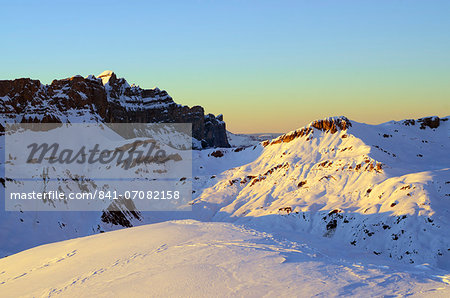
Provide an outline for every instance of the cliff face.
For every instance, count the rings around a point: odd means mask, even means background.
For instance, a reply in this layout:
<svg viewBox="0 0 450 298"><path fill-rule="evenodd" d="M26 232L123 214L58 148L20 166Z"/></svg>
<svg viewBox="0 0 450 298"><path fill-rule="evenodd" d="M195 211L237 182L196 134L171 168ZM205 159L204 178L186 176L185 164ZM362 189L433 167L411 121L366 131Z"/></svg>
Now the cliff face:
<svg viewBox="0 0 450 298"><path fill-rule="evenodd" d="M198 106L190 107L176 104L166 91L156 88L147 90L133 85L129 85L125 79L119 78L112 72L107 71L101 74L98 78L91 76L84 78L80 76L59 80L55 80L49 85L43 85L37 80L26 79L6 80L0 81L0 103L3 121L26 122L69 122L73 123L86 122L147 123L192 123L192 133L194 138L201 142L201 147L230 147L227 139L225 123L221 115L217 117L211 114L205 115L203 107Z"/></svg>

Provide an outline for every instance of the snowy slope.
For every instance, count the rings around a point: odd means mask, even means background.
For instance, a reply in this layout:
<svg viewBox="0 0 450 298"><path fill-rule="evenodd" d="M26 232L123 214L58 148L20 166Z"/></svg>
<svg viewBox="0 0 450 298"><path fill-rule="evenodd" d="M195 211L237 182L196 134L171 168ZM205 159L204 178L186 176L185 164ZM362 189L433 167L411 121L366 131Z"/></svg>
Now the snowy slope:
<svg viewBox="0 0 450 298"><path fill-rule="evenodd" d="M151 296L166 297L170 296L211 297L249 296L253 297L272 296L322 296L339 295L364 296L370 291L371 295L378 296L409 295L443 297L450 295L449 277L428 269L407 267L383 260L376 260L374 256L352 249L352 254L358 254L361 262L355 262L349 253L338 253L338 247L326 240L320 240L320 247L316 247L315 239L305 235L296 234L300 241L289 241L275 235L226 223L204 223L188 220L149 225L46 245L34 248L0 260L0 295L11 297L28 296L51 297L55 296L76 297L147 297Z"/></svg>

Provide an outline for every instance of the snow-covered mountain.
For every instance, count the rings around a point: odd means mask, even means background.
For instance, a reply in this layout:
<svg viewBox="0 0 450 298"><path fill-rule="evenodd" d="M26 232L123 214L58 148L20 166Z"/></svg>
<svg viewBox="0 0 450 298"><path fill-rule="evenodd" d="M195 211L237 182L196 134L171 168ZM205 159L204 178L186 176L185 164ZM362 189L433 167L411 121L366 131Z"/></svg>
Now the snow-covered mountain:
<svg viewBox="0 0 450 298"><path fill-rule="evenodd" d="M376 254L411 263L426 263L445 268L450 268L450 156L450 125L447 117L441 119L434 117L372 125L351 121L344 117L335 117L313 122L308 126L262 143L260 147L246 149L239 152L222 149L217 159L232 160L247 159L242 164L218 175L193 201L196 210L203 213L203 217L216 221L231 221L240 223L265 224L270 223L343 241L350 245L360 247ZM254 152L254 160L247 163L250 152ZM204 161L204 167L210 162Z"/></svg>

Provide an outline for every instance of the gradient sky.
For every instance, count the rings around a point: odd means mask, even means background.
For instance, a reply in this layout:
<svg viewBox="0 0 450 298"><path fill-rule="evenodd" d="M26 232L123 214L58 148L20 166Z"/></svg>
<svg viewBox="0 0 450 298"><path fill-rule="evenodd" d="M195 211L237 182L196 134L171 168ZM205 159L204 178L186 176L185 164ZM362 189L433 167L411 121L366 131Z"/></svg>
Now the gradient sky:
<svg viewBox="0 0 450 298"><path fill-rule="evenodd" d="M0 17L0 79L30 77L49 83L56 78L93 74L97 75L108 68L122 77L145 88L157 86L168 91L175 101L182 104L203 106L208 113L223 114L229 130L233 132L286 132L300 127L315 119L342 114L359 122L374 123L432 115L445 116L450 114L450 1L421 0L333 1L152 1L16 1L1 2Z"/></svg>

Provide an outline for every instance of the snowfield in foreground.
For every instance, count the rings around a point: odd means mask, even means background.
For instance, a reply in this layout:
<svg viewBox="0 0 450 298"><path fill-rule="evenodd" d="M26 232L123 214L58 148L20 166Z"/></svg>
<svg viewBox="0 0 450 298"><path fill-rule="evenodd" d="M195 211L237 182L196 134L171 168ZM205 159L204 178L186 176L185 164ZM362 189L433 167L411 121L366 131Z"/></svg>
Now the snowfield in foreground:
<svg viewBox="0 0 450 298"><path fill-rule="evenodd" d="M266 296L310 296L347 295L362 296L370 292L372 296L389 295L450 296L449 276L440 275L438 271L421 266L402 265L387 259L376 257L357 248L341 249L329 239L317 239L310 235L296 233L287 240L280 235L263 232L228 223L204 223L192 220L182 220L148 225L40 246L0 260L0 292L2 296L12 297L25 296L48 297L61 295L75 297L92 296L178 296L205 297L238 295L255 297Z"/></svg>

